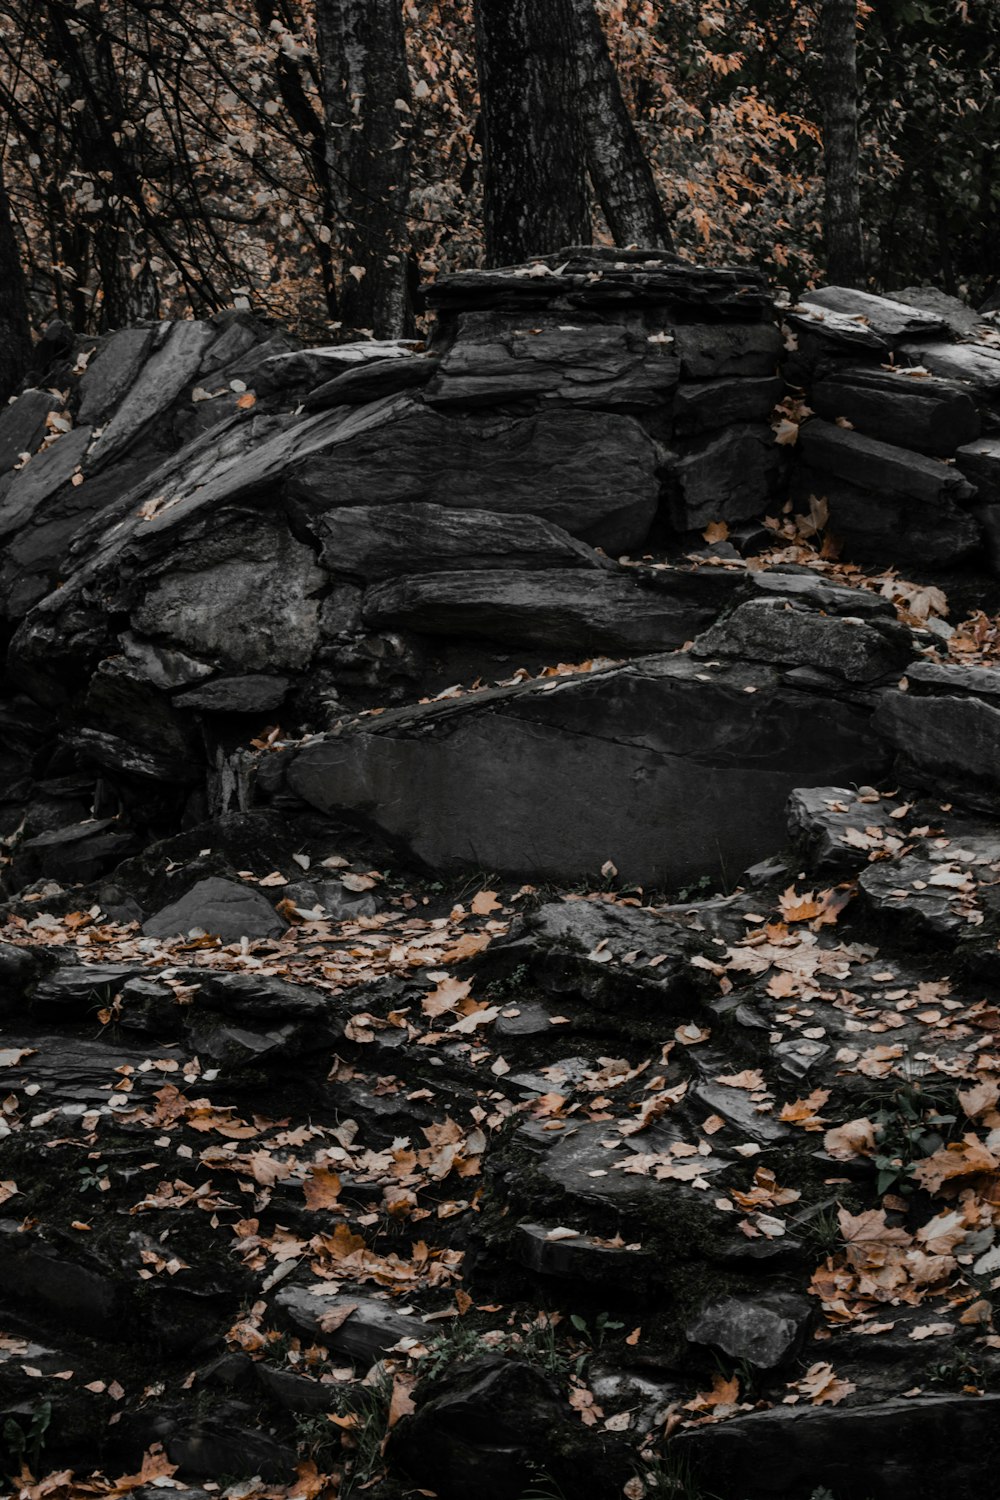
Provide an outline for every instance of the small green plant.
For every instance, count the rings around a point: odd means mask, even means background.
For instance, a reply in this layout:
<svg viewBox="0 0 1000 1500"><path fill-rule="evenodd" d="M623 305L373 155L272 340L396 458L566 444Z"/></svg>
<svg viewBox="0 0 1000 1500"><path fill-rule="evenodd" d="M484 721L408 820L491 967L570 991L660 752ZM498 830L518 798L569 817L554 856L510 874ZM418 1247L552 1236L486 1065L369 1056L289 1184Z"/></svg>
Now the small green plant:
<svg viewBox="0 0 1000 1500"><path fill-rule="evenodd" d="M529 969L527 965L522 963L517 965L510 973L494 980L488 985L488 991L491 997L499 1000L517 994L524 988L529 976Z"/></svg>
<svg viewBox="0 0 1000 1500"><path fill-rule="evenodd" d="M388 1423L393 1384L391 1375L380 1366L364 1383L344 1385L336 1395L336 1416L353 1418L352 1426L342 1429L342 1442L349 1452L338 1494L340 1500L348 1500L368 1484L380 1466L383 1444L388 1432ZM336 1430L336 1424L327 1424Z"/></svg>
<svg viewBox="0 0 1000 1500"><path fill-rule="evenodd" d="M532 1465L532 1477L529 1483L529 1487L522 1491L521 1500L567 1500L565 1492L554 1477L546 1471Z"/></svg>
<svg viewBox="0 0 1000 1500"><path fill-rule="evenodd" d="M682 902L702 899L714 893L716 885L716 877L706 873L699 877L697 881L681 888L677 892L678 900Z"/></svg>
<svg viewBox="0 0 1000 1500"><path fill-rule="evenodd" d="M100 1190L102 1182L107 1180L107 1169L101 1162L91 1164L87 1162L78 1168L79 1179L78 1188L81 1193L87 1193Z"/></svg>
<svg viewBox="0 0 1000 1500"><path fill-rule="evenodd" d="M972 1359L967 1351L957 1353L952 1359L929 1366L928 1376L931 1383L959 1391L970 1389L985 1391L986 1385L986 1371Z"/></svg>
<svg viewBox="0 0 1000 1500"><path fill-rule="evenodd" d="M800 1232L804 1241L819 1254L825 1257L833 1254L841 1248L842 1238L838 1215L836 1208L830 1207L818 1211L803 1223Z"/></svg>
<svg viewBox="0 0 1000 1500"><path fill-rule="evenodd" d="M597 1316L592 1327L588 1325L585 1319L576 1314L571 1315L570 1322L572 1326L589 1347L590 1353L595 1355L601 1348L608 1333L622 1330L625 1326L622 1322L612 1321L606 1312L601 1312Z"/></svg>
<svg viewBox="0 0 1000 1500"><path fill-rule="evenodd" d="M25 1464L33 1474L38 1472L47 1432L51 1423L52 1405L47 1399L36 1407L26 1429L14 1417L7 1417L2 1430L4 1472L15 1475Z"/></svg>
<svg viewBox="0 0 1000 1500"><path fill-rule="evenodd" d="M879 1195L895 1189L906 1196L912 1192L911 1180L916 1162L943 1147L957 1116L953 1106L953 1097L944 1089L931 1087L918 1078L906 1079L883 1096L881 1106L873 1116L877 1149L873 1159L878 1174L876 1186Z"/></svg>
<svg viewBox="0 0 1000 1500"><path fill-rule="evenodd" d="M703 1489L694 1474L689 1461L685 1457L671 1453L668 1448L667 1454L659 1458L646 1457L638 1474L643 1486L643 1500L722 1500L719 1496Z"/></svg>
<svg viewBox="0 0 1000 1500"><path fill-rule="evenodd" d="M453 1363L476 1357L484 1352L480 1333L461 1319L456 1319L430 1344L428 1354L421 1360L420 1371L423 1378L435 1376Z"/></svg>

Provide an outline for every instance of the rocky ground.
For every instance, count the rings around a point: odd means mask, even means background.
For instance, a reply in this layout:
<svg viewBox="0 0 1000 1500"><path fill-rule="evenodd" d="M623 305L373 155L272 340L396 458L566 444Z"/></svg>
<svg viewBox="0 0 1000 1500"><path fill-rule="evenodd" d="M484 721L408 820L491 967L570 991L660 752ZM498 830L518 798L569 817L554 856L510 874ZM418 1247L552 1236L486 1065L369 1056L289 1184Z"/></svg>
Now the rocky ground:
<svg viewBox="0 0 1000 1500"><path fill-rule="evenodd" d="M453 280L431 347L303 351L249 319L126 331L96 349L51 347L52 368L0 417L6 618L0 930L0 1465L19 1500L117 1496L535 1500L811 1500L965 1500L999 1459L1000 1119L1000 625L989 547L995 501L991 329L955 326L955 305L803 306L779 324L753 276L590 261ZM930 350L922 376L878 363L920 337ZM881 558L897 527L902 569Z"/></svg>

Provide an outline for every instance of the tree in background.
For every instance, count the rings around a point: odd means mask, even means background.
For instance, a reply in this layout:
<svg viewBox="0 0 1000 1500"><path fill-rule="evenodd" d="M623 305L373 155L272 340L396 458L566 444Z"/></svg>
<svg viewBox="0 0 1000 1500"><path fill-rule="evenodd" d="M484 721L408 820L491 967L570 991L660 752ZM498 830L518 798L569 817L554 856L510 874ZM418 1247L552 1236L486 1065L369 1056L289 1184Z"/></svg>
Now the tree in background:
<svg viewBox="0 0 1000 1500"><path fill-rule="evenodd" d="M33 318L39 325L55 314L82 331L99 331L138 314L202 316L237 303L320 339L350 327L398 329L406 258L421 277L483 262L486 179L472 0L322 0L336 30L381 14L388 26L359 35L365 56L333 57L323 86L315 0L42 0L0 0L0 112L7 122L0 155ZM668 244L686 260L758 264L794 295L830 274L824 237L824 84L819 0L553 0L551 5L481 1L545 29L545 12L564 16L563 69L572 152L557 159L576 185L566 229L586 223L605 242ZM1000 132L1000 6L937 0L884 0L859 7L859 177L869 285L887 290L925 280L977 299L993 291L1000 261L1000 177L994 144ZM542 184L557 163L521 162ZM508 94L509 122L516 125L517 99Z"/></svg>
<svg viewBox="0 0 1000 1500"><path fill-rule="evenodd" d="M399 336L411 330L412 319L408 291L411 94L400 0L315 0L317 36L325 126L325 154L332 218L341 253L338 317L345 328L367 330L378 337Z"/></svg>
<svg viewBox="0 0 1000 1500"><path fill-rule="evenodd" d="M0 172L0 403L6 402L17 389L27 367L31 351L31 339L26 294L19 249L15 238L7 193Z"/></svg>
<svg viewBox="0 0 1000 1500"><path fill-rule="evenodd" d="M865 278L861 228L858 126L857 0L820 0L819 42L822 58L823 98L823 137L825 172L824 195L824 231L828 281L851 287L863 287Z"/></svg>
<svg viewBox="0 0 1000 1500"><path fill-rule="evenodd" d="M571 0L548 0L541 6L534 0L474 0L476 59L480 88L484 175L484 231L486 260L489 265L513 264L567 245L590 242L591 230L583 124L577 105L577 81L570 38L573 19Z"/></svg>
<svg viewBox="0 0 1000 1500"><path fill-rule="evenodd" d="M669 222L647 154L633 122L609 48L607 39L593 0L570 0L576 98L583 125L588 171L594 191L616 244L671 249L673 244Z"/></svg>

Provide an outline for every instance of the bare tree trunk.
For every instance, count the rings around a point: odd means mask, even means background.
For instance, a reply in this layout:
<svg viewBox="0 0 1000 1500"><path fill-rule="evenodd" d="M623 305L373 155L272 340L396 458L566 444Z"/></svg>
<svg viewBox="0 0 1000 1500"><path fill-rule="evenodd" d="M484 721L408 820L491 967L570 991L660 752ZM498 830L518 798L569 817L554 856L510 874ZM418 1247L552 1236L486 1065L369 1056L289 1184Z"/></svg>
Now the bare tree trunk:
<svg viewBox="0 0 1000 1500"><path fill-rule="evenodd" d="M411 113L401 0L317 0L316 13L326 131L326 156L343 262L339 314L345 327L368 330L380 337L401 336L412 327L407 274Z"/></svg>
<svg viewBox="0 0 1000 1500"><path fill-rule="evenodd" d="M857 0L821 0L820 21L820 43L823 63L825 188L824 226L828 280L834 284L861 288L865 279L860 214L858 133Z"/></svg>
<svg viewBox="0 0 1000 1500"><path fill-rule="evenodd" d="M18 388L29 362L32 348L24 277L13 227L9 198L0 171L0 403L5 402Z"/></svg>
<svg viewBox="0 0 1000 1500"><path fill-rule="evenodd" d="M585 135L588 167L591 181L617 246L631 244L669 250L673 247L669 224L646 154L624 99L619 80L593 0L570 0L576 27L574 38L578 70L579 104Z"/></svg>
<svg viewBox="0 0 1000 1500"><path fill-rule="evenodd" d="M477 66L479 74L484 155L484 215L487 264L513 264L573 243L590 242L591 230L586 174L586 153L578 107L572 0L474 0Z"/></svg>

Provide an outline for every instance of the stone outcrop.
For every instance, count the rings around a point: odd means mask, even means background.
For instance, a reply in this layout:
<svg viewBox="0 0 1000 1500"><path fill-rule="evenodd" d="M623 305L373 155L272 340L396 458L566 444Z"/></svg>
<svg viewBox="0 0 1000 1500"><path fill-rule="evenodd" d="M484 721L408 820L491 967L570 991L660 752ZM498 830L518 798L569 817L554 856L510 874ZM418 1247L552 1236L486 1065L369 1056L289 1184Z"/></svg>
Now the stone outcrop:
<svg viewBox="0 0 1000 1500"><path fill-rule="evenodd" d="M433 1494L520 1500L526 1491L638 1500L678 1486L745 1499L966 1500L995 1448L998 1084L1000 718L994 537L1000 496L995 330L957 303L913 288L893 299L829 287L778 313L760 277L637 252L572 249L530 266L441 277L428 292L429 340L307 349L246 314L78 339L64 364L0 413L0 602L8 648L0 705L0 1470L63 1500L52 1471L123 1473L114 1494Z"/></svg>

